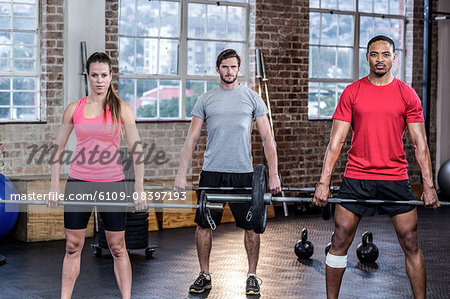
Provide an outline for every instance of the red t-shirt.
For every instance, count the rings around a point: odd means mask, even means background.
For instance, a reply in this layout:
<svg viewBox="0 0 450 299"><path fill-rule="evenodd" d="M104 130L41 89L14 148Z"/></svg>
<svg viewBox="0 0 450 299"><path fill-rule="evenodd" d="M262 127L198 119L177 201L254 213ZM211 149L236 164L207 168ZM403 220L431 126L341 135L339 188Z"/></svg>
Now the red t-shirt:
<svg viewBox="0 0 450 299"><path fill-rule="evenodd" d="M366 180L408 180L406 156L403 149L403 137L407 123L424 122L423 113L420 100L415 91L397 78L386 86L376 86L370 83L366 76L346 87L341 96L333 117L335 119L351 123L353 134L350 150L348 152L348 162L346 168L345 177Z"/></svg>

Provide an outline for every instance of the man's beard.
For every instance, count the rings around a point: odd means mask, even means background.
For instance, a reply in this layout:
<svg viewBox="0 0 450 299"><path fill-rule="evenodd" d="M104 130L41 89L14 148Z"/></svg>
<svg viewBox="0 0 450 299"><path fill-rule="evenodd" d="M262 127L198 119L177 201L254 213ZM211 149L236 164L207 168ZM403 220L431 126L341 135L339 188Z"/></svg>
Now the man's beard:
<svg viewBox="0 0 450 299"><path fill-rule="evenodd" d="M222 76L220 76L222 80L223 81L228 84L232 84L233 83L237 80L237 76L236 76L230 81L231 80L227 80L226 81L225 76L220 75Z"/></svg>

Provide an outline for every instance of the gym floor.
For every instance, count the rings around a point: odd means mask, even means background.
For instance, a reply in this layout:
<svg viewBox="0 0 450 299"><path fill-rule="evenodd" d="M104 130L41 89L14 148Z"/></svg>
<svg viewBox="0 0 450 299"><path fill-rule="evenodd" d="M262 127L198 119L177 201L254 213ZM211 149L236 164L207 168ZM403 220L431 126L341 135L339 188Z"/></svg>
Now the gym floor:
<svg viewBox="0 0 450 299"><path fill-rule="evenodd" d="M211 264L213 287L209 292L199 295L190 295L187 291L189 286L197 277L199 270L194 242L194 228L173 229L150 233L150 243L159 246L152 258L146 258L143 250L134 250L130 253L133 270L132 298L244 298L247 263L243 242L243 233L231 223L221 225L214 234ZM292 210L289 217L284 217L279 210L275 219L269 219L267 229L262 237L258 274L262 280L260 298L325 298L324 249L329 241L334 221L323 221L319 214L297 215ZM408 280L405 272L403 255L388 217L383 215L362 218L354 241L349 251L349 266L344 276L340 298L412 298ZM64 241L33 243L24 243L8 239L0 241L0 254L7 256L7 263L0 267L0 298L59 298L60 278L64 248ZM450 298L450 257L448 253L450 246L450 210L445 208L435 211L419 209L419 235L421 247L427 264L428 298ZM120 294L114 278L112 256L104 251L103 257L94 257L89 244L97 243L95 238L87 239L82 256L81 273L76 283L73 298L119 298ZM381 253L374 268L359 264L355 252L362 233L367 230L373 231L374 241ZM297 261L294 251L294 246L304 226L309 230L309 239L316 248L311 260Z"/></svg>

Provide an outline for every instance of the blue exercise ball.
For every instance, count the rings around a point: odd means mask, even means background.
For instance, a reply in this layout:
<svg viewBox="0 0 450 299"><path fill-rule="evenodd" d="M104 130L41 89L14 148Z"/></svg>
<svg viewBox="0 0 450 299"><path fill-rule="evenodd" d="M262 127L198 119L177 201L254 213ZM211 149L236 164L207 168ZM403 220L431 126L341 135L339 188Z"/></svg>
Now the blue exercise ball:
<svg viewBox="0 0 450 299"><path fill-rule="evenodd" d="M19 205L12 205L0 204L0 239L7 235L14 226L17 221L19 213ZM11 199L11 194L18 194L14 186L4 175L0 173L0 200L7 200Z"/></svg>
<svg viewBox="0 0 450 299"><path fill-rule="evenodd" d="M439 170L438 175L438 181L439 187L443 194L444 194L445 198L450 199L450 160L448 160L443 164L442 164Z"/></svg>

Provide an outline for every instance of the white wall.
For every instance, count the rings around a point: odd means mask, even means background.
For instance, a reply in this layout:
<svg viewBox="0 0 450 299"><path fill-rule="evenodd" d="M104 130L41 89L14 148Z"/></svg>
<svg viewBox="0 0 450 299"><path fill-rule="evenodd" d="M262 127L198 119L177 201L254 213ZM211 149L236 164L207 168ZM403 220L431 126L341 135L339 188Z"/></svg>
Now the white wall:
<svg viewBox="0 0 450 299"><path fill-rule="evenodd" d="M446 160L450 159L450 78L450 56L448 50L450 47L450 20L443 21L438 21L433 24L434 26L438 26L438 71L437 94L437 141L436 170L439 170L440 167ZM432 10L446 12L450 12L450 1L446 0L440 0L437 8Z"/></svg>
<svg viewBox="0 0 450 299"><path fill-rule="evenodd" d="M87 58L92 53L96 51L105 51L105 0L65 0L64 3L64 100L65 106L72 102L76 101L85 96L84 76L82 76L81 55L81 50L80 41L86 41L87 47ZM67 144L66 149L75 150L76 139L73 132ZM68 173L68 166L64 165L61 173Z"/></svg>

